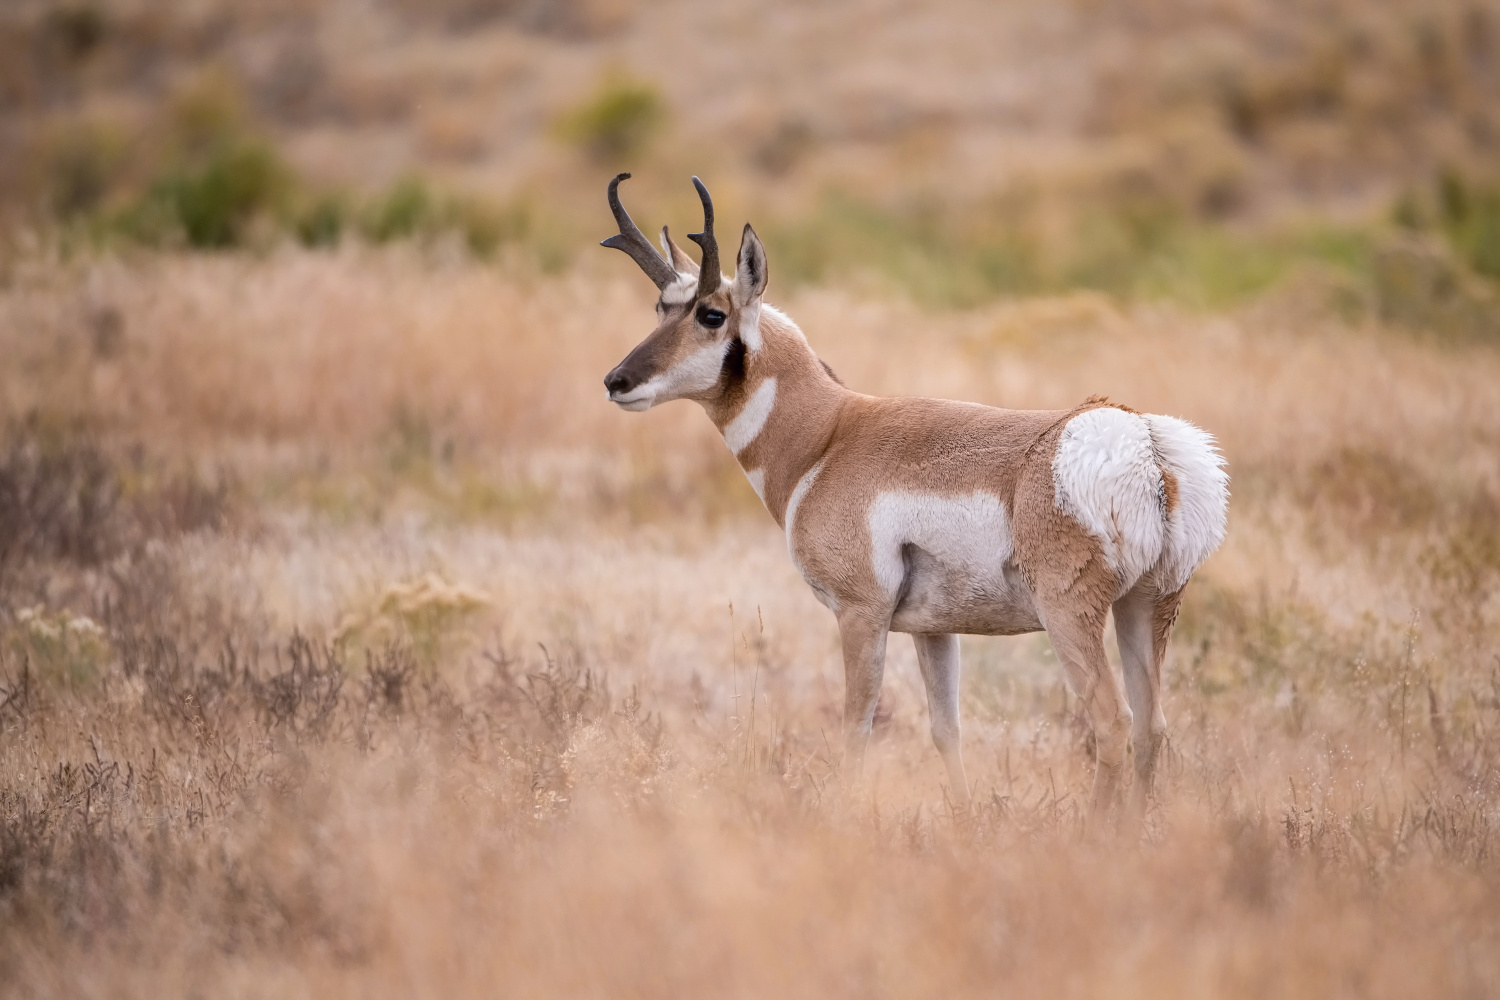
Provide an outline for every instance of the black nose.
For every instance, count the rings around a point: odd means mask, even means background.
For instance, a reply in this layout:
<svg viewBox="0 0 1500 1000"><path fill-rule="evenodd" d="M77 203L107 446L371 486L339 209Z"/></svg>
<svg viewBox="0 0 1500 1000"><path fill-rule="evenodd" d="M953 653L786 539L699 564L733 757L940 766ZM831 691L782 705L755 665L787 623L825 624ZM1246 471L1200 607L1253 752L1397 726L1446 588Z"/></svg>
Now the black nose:
<svg viewBox="0 0 1500 1000"><path fill-rule="evenodd" d="M629 392L634 386L634 381L627 375L617 369L612 371L605 377L604 382L607 390L611 395Z"/></svg>

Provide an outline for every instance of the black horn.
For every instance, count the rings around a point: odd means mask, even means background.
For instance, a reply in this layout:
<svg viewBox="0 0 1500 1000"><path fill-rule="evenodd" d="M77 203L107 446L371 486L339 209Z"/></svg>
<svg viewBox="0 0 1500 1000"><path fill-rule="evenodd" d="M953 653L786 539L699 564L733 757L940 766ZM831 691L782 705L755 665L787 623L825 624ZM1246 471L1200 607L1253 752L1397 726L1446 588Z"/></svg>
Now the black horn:
<svg viewBox="0 0 1500 1000"><path fill-rule="evenodd" d="M644 236L624 208L618 196L618 187L621 181L630 178L631 174L622 172L610 182L608 188L608 201L620 232L616 235L600 242L602 246L618 249L628 254L652 280L659 290L677 280L678 274L671 265ZM709 225L711 241L711 208ZM704 193L705 205L708 196Z"/></svg>
<svg viewBox="0 0 1500 1000"><path fill-rule="evenodd" d="M698 244L703 252L696 295L700 298L718 290L722 277L720 270L718 247L714 231L714 210L710 196L705 186L698 177L694 176L692 180L702 203L704 215L704 227L703 232L688 234L688 238Z"/></svg>

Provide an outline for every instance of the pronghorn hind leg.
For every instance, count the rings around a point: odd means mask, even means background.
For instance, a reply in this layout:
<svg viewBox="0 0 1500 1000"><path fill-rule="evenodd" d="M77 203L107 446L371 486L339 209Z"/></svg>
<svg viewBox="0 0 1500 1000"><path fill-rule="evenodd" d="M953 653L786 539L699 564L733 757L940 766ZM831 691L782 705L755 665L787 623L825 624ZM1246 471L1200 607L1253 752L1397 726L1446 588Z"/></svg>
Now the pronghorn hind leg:
<svg viewBox="0 0 1500 1000"><path fill-rule="evenodd" d="M1036 610L1063 667L1068 684L1084 705L1096 741L1096 768L1091 807L1091 824L1097 824L1113 812L1119 796L1132 719L1121 676L1109 663L1104 653L1103 632L1109 609L1119 589L1119 573L1109 563L1101 543L1060 507L1052 462L1030 462L1016 488L1014 535L1016 557L1035 599Z"/></svg>
<svg viewBox="0 0 1500 1000"><path fill-rule="evenodd" d="M956 805L965 812L969 805L969 791L961 753L959 696L960 652L958 635L948 634L912 634L919 664L927 693L932 739L946 766Z"/></svg>
<svg viewBox="0 0 1500 1000"><path fill-rule="evenodd" d="M1128 815L1132 824L1138 826L1143 818L1153 791L1154 779L1166 733L1166 722L1161 701L1161 670L1172 627L1182 595L1181 590L1165 594L1143 580L1114 604L1116 635L1120 650L1126 692L1133 715L1132 737L1135 777L1131 792Z"/></svg>
<svg viewBox="0 0 1500 1000"><path fill-rule="evenodd" d="M1063 607L1047 610L1045 620L1049 637L1064 669L1069 686L1082 703L1090 721L1096 744L1096 770L1091 799L1090 824L1102 822L1112 813L1119 799L1129 736L1132 726L1132 713L1123 688L1122 678L1108 662L1103 645L1103 613L1081 612Z"/></svg>
<svg viewBox="0 0 1500 1000"><path fill-rule="evenodd" d="M838 617L846 683L843 726L845 741L845 766L851 777L858 777L871 730L882 683L889 618L853 610L846 610Z"/></svg>

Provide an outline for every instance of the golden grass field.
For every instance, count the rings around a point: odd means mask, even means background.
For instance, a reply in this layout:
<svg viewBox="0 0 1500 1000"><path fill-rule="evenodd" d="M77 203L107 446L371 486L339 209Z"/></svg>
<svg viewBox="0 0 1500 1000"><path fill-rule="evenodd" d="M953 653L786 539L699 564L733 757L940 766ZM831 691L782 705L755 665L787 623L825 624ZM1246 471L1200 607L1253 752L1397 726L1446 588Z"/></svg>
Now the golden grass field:
<svg viewBox="0 0 1500 1000"><path fill-rule="evenodd" d="M1230 538L1192 584L1169 662L1172 762L1141 846L1082 836L1090 756L1044 637L967 640L963 707L978 809L968 820L950 813L910 645L894 640L866 789L845 789L833 767L841 680L834 623L795 576L781 538L697 408L684 402L639 417L614 411L595 384L650 319L649 285L612 260L557 279L377 251L262 258L180 256L38 266L0 297L12 439L5 466L13 523L6 526L0 963L19 994L846 995L981 994L1482 995L1496 986L1500 897L1497 875L1496 444L1500 359L1490 347L1443 346L1310 316L1296 295L1213 316L1079 295L935 315L834 290L782 302L851 385L1028 406L1063 406L1093 391L1198 421L1219 433L1235 479Z"/></svg>
<svg viewBox="0 0 1500 1000"><path fill-rule="evenodd" d="M1500 986L1500 324L1483 166L1500 131L1500 13L1484 3L1286 4L860 4L848 11L597 0L189 4L174 13L117 0L98 4L20 3L0 19L0 731L0 996L1482 997ZM1232 475L1229 538L1190 584L1166 666L1170 752L1139 844L1084 827L1093 747L1044 636L964 639L964 743L976 808L952 810L910 642L894 636L864 780L839 773L842 677L836 626L787 559L784 540L705 417L685 401L636 416L605 401L601 378L653 325L649 281L591 243L611 233L603 184L625 159L638 176L626 199L641 225L696 228L690 173L713 186L722 236L748 217L769 234L770 292L851 388L1062 408L1094 395L1193 420L1218 436ZM298 174L200 241L190 233L191 137L204 119L271 145ZM410 172L502 206L493 218L459 196L402 230L382 188ZM319 184L351 200L348 228L325 245L299 229ZM617 137L594 119L632 80L661 121ZM177 205L186 236L141 237L140 206ZM993 278L1001 250L1025 275Z"/></svg>

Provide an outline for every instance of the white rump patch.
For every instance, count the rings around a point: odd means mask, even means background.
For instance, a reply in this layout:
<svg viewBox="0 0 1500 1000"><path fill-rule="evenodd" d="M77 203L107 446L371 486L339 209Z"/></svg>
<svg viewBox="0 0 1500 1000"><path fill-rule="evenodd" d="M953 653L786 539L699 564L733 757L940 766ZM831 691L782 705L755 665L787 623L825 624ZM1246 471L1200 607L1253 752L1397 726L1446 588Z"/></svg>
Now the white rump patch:
<svg viewBox="0 0 1500 1000"><path fill-rule="evenodd" d="M1229 477L1225 469L1225 459L1217 449L1213 436L1188 422L1169 416L1145 415L1158 461L1177 479L1177 503L1166 523L1165 546L1157 572L1163 588L1172 592L1185 585L1190 576L1223 541L1226 531Z"/></svg>
<svg viewBox="0 0 1500 1000"><path fill-rule="evenodd" d="M731 452L737 455L748 447L762 431L774 407L778 381L774 378L767 378L756 389L738 414L725 428L724 438Z"/></svg>
<svg viewBox="0 0 1500 1000"><path fill-rule="evenodd" d="M763 503L765 499L764 492L764 482L765 474L763 469L754 469L746 472L746 477L752 487Z"/></svg>
<svg viewBox="0 0 1500 1000"><path fill-rule="evenodd" d="M991 589L1003 588L1003 566L1013 555L1012 534L1004 504L995 496L981 491L953 497L904 492L879 493L869 509L868 521L872 545L872 560L875 577L887 594L894 598L902 586L906 571L901 548L909 543L925 551L946 567L962 571L971 581L990 583Z"/></svg>
<svg viewBox="0 0 1500 1000"><path fill-rule="evenodd" d="M1142 416L1108 406L1089 410L1069 420L1061 436L1053 463L1056 507L1073 517L1101 542L1106 562L1119 578L1120 595L1129 589L1162 557L1165 532L1162 503L1162 479L1154 452L1150 426Z"/></svg>

